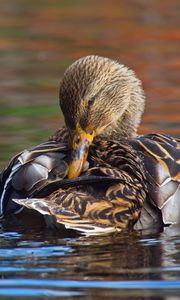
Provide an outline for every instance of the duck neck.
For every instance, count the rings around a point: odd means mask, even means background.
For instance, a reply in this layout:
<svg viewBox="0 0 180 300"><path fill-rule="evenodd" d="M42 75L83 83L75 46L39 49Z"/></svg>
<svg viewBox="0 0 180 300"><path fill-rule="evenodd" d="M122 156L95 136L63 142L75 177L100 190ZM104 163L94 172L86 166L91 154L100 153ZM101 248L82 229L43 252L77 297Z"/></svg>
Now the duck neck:
<svg viewBox="0 0 180 300"><path fill-rule="evenodd" d="M137 131L141 121L141 119L144 109L145 101L143 93L142 96L137 99L132 99L129 104L127 108L121 116L120 118L110 124L102 134L104 138L113 139L117 140L125 138L128 139L137 136Z"/></svg>

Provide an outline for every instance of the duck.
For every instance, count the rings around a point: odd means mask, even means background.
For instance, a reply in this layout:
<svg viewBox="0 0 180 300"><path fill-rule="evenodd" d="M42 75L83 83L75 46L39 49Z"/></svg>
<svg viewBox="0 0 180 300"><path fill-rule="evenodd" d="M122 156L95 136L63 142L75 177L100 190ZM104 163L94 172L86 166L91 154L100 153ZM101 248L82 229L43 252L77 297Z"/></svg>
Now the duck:
<svg viewBox="0 0 180 300"><path fill-rule="evenodd" d="M62 77L59 92L60 106L64 116L65 125L53 134L48 141L17 154L10 162L1 175L0 184L0 215L2 219L11 214L19 215L23 209L35 211L43 215L47 226L58 228L62 226L89 235L105 234L129 229L142 230L154 227L160 227L180 223L180 140L160 133L153 133L146 135L138 135L137 131L140 124L145 104L145 96L141 81L132 70L115 60L95 55L90 55L79 59L69 66Z"/></svg>

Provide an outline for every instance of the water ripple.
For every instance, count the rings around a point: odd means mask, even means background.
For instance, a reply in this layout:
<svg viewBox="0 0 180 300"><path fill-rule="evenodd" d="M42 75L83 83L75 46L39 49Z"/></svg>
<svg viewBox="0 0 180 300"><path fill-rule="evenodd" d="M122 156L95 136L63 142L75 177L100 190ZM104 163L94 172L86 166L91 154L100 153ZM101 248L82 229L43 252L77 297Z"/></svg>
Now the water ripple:
<svg viewBox="0 0 180 300"><path fill-rule="evenodd" d="M49 297L71 297L80 296L84 296L85 294L84 292L76 291L63 291L46 289L24 288L21 289L17 288L11 288L7 290L6 288L2 288L1 290L0 288L0 296L12 296L14 299L14 297L23 296L28 296L28 298L32 296L36 296L36 300L38 296Z"/></svg>
<svg viewBox="0 0 180 300"><path fill-rule="evenodd" d="M53 280L23 279L2 279L0 282L0 287L25 287L23 286L30 287L44 287L44 286L52 288L52 287L61 288L79 288L83 289L86 288L109 289L179 289L180 291L180 280L149 280L115 281L103 281L105 280L98 281L78 280L80 281L72 280L56 280L58 281Z"/></svg>
<svg viewBox="0 0 180 300"><path fill-rule="evenodd" d="M13 257L26 256L42 257L45 256L45 257L50 256L50 257L57 256L63 256L67 254L68 253L72 253L73 251L73 249L67 246L48 246L46 247L37 248L31 247L33 248L29 247L24 248L22 247L10 249L5 248L1 249L0 254L0 258L4 258L5 257L9 259Z"/></svg>

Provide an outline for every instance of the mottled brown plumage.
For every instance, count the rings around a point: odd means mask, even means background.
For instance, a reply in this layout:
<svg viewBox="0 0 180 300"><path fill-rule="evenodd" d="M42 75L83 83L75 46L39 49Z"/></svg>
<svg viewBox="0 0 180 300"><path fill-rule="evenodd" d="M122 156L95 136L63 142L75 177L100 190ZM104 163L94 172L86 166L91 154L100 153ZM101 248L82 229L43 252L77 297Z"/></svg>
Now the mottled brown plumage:
<svg viewBox="0 0 180 300"><path fill-rule="evenodd" d="M23 189L26 190L27 199L16 200L17 203L38 211L44 215L50 215L54 217L51 221L57 220L55 224L50 224L57 227L57 223L64 224L67 228L71 228L91 234L99 234L121 230L125 228L130 228L145 229L154 226L160 226L164 220L164 224L178 223L180 218L178 195L178 187L179 173L177 174L179 163L177 158L170 161L165 154L168 150L169 155L179 155L179 141L163 135L155 135L143 136L127 140L123 139L119 142L97 138L91 147L88 159L90 166L78 179L64 179L68 171L68 166L66 162L68 157L68 147L67 136L64 129L58 131L58 138L59 142L51 141L31 149L23 154L23 163L16 174L14 174L11 184L14 193L18 194L25 193ZM41 178L37 176L37 168L31 168L39 163L49 170L44 176L40 171ZM174 198L169 201L169 184L173 184ZM159 170L162 166L164 169L163 178ZM168 188L165 193L161 190ZM160 152L161 151L161 160L159 160ZM17 164L17 159L13 164ZM171 177L172 172L175 177ZM47 158L50 158L50 164ZM176 206L174 209L174 202Z"/></svg>
<svg viewBox="0 0 180 300"><path fill-rule="evenodd" d="M38 211L54 224L63 224L68 228L75 229L90 234L99 234L121 230L127 228L145 229L154 226L158 226L180 222L180 192L179 188L180 174L180 141L160 134L152 134L145 136L137 136L137 130L144 107L144 95L141 84L133 72L123 65L106 58L95 56L88 56L77 61L68 68L63 77L60 89L60 102L65 118L67 128L60 129L51 137L50 141L26 151L13 159L9 166L3 174L2 181L1 211L2 215L11 211L15 211L24 206ZM80 174L79 178L73 178ZM79 164L76 170L76 163ZM11 199L15 201L13 205Z"/></svg>

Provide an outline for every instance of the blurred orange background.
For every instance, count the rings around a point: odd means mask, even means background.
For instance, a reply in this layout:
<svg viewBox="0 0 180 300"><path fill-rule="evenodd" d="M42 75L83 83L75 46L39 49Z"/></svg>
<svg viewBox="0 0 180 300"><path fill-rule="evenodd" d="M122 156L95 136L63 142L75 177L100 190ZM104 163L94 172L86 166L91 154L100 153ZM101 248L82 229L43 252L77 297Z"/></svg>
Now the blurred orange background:
<svg viewBox="0 0 180 300"><path fill-rule="evenodd" d="M0 59L1 63L0 86L0 166L4 166L11 156L27 147L44 141L62 123L62 116L58 104L58 88L60 79L66 67L79 57L91 54L96 54L116 59L132 68L143 83L147 100L146 107L139 133L159 132L180 137L180 90L179 86L180 70L180 35L179 20L180 2L176 0L155 1L131 0L121 0L61 1L56 0L48 1L1 0L0 5Z"/></svg>

